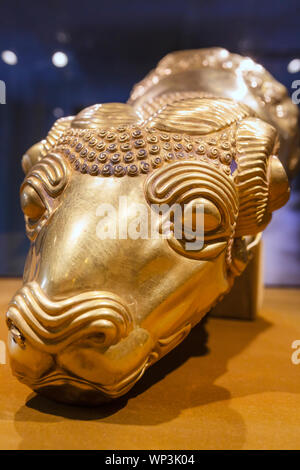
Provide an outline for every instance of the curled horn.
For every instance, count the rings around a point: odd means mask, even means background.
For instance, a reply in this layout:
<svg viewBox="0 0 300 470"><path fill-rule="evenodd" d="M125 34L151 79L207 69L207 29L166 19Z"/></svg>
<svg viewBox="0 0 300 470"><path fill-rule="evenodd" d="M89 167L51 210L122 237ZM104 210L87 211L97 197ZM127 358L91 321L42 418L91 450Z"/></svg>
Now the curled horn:
<svg viewBox="0 0 300 470"><path fill-rule="evenodd" d="M275 155L279 147L277 133L274 127L262 120L253 116L253 112L245 105L226 98L200 97L195 97L181 100L165 106L154 115L149 122L149 126L163 131L174 132L183 132L189 135L206 135L230 128L236 128L236 157L237 169L233 175L239 198L239 214L236 228L235 237L240 237L246 235L254 235L262 231L269 222L273 211L278 209L286 203L289 197L289 184L283 166Z"/></svg>
<svg viewBox="0 0 300 470"><path fill-rule="evenodd" d="M284 169L278 158L275 155L278 150L278 140L276 130L269 124L257 118L249 117L242 120L238 126L236 135L237 141L237 169L234 179L238 190L239 198L239 214L236 229L235 236L238 237L245 235L254 235L262 231L270 221L273 211L278 209L286 203L289 197L289 183Z"/></svg>

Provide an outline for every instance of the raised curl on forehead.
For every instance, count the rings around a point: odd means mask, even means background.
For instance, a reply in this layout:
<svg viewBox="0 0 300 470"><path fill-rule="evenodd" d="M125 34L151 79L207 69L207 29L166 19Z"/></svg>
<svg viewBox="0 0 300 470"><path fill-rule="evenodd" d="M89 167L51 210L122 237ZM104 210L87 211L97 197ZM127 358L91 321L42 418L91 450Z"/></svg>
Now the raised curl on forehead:
<svg viewBox="0 0 300 470"><path fill-rule="evenodd" d="M54 150L63 155L70 163L74 170L94 176L130 176L130 177L152 172L158 168L177 161L196 160L204 160L221 169L225 174L230 175L230 165L232 161L234 152L234 129L229 128L226 132L205 136L193 136L177 132L163 132L155 128L136 126L121 126L117 128L105 129L101 128L97 130L91 129L84 130L70 129L60 138Z"/></svg>

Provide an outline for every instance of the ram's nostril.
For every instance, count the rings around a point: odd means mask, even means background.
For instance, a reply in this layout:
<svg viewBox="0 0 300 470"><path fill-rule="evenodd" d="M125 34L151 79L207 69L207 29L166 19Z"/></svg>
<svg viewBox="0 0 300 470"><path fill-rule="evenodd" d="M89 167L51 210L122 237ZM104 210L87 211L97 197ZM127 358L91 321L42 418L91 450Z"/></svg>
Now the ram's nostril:
<svg viewBox="0 0 300 470"><path fill-rule="evenodd" d="M7 321L7 325L10 332L12 336L13 341L17 344L23 349L25 348L25 338L20 331L8 317Z"/></svg>

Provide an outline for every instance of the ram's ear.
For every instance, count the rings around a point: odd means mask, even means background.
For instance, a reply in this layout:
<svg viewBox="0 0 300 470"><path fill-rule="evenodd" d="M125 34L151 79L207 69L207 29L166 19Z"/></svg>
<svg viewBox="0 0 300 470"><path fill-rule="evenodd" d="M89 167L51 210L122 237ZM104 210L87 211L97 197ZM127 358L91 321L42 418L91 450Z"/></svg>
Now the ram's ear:
<svg viewBox="0 0 300 470"><path fill-rule="evenodd" d="M60 118L54 124L48 133L47 138L35 144L29 148L22 158L22 167L25 174L27 174L31 168L54 148L59 138L64 132L64 131L70 127L73 120L73 116L68 117Z"/></svg>
<svg viewBox="0 0 300 470"><path fill-rule="evenodd" d="M239 214L236 225L235 236L240 237L248 235L254 235L263 231L271 220L272 212L283 206L289 198L289 192L290 192L288 179L280 160L275 156L278 151L279 143L277 133L274 127L258 118L250 117L241 121L238 125L236 134L237 148L236 160L237 164L237 168L234 178L237 188L239 196Z"/></svg>

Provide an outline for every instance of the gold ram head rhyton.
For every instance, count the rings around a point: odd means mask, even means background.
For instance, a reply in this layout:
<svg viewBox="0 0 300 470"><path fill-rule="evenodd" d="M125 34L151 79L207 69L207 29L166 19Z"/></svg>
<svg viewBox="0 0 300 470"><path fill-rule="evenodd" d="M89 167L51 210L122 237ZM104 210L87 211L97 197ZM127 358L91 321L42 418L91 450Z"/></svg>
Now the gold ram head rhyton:
<svg viewBox="0 0 300 470"><path fill-rule="evenodd" d="M159 98L144 100L142 104L136 102L137 87L129 104L113 103L95 105L83 110L75 117L62 118L55 123L45 140L34 146L24 155L22 163L26 176L21 188L21 202L31 246L24 272L24 284L11 301L7 314L11 363L16 376L36 391L58 400L76 403L100 403L126 393L143 374L146 369L182 341L191 329L232 285L234 277L244 269L253 240L267 225L273 212L287 201L289 194L288 180L278 157L278 137L274 126L258 117L256 112L247 104L207 93L200 86L182 94L174 92L170 84L170 93L161 87ZM137 205L150 209L143 220L161 229L165 215L152 208L164 205L183 207L182 218L195 222L195 205L201 204L204 223L202 244L195 250L188 250L185 238L178 238L172 222L165 237L142 236L138 228L130 238L127 231L137 219L132 209ZM126 235L99 237L99 221L103 215L99 207L114 206L120 224L126 227ZM166 76L178 84L181 80L172 69ZM151 86L161 86L158 78ZM119 203L126 197L126 207Z"/></svg>

